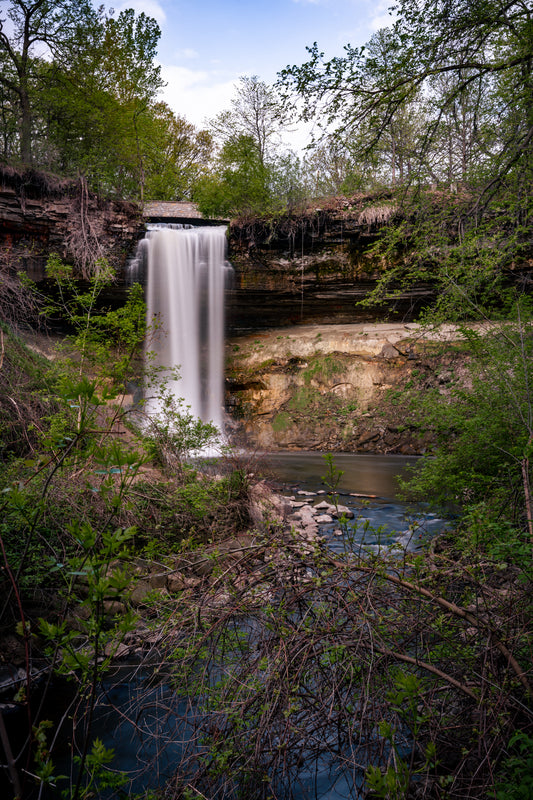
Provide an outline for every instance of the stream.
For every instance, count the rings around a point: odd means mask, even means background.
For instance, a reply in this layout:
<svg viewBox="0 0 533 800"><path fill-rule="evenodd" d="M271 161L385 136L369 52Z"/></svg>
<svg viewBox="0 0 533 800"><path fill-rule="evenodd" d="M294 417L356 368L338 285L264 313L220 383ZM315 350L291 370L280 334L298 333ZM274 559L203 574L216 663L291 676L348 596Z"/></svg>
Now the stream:
<svg viewBox="0 0 533 800"><path fill-rule="evenodd" d="M355 516L347 525L351 541L377 553L383 548L417 549L443 529L446 523L443 517L423 507L411 508L397 499L399 484L398 478L405 478L416 465L419 457L369 455L364 454L336 453L333 458L333 467L341 473L335 489L340 503L350 509ZM327 476L328 466L323 454L316 452L286 452L269 455L266 460L279 484L279 490L298 500L307 500L313 505L331 494ZM338 522L320 525L320 534L325 537L329 547L338 553L345 550L345 542Z"/></svg>
<svg viewBox="0 0 533 800"><path fill-rule="evenodd" d="M140 666L131 664L116 668L105 683L93 733L115 751L114 768L128 772L130 780L126 788L128 793L142 792L162 786L173 774L183 754L190 749L192 730L188 731L187 714L187 700L178 696L162 672L165 665L157 665L158 676L154 684L152 670L144 664ZM355 519L350 521L352 535L365 546L375 550L381 547L418 548L422 542L443 528L445 521L434 513L418 509L416 514L396 499L398 484L397 478L417 463L414 457L335 454L333 465L343 472L337 487L340 502L354 510ZM327 498L328 490L322 478L327 472L327 465L321 453L290 452L265 456L266 465L272 472L281 492L312 503ZM350 787L344 785L344 779L332 783L330 768L324 767L324 775L313 773L306 781L304 765L299 778L301 790L293 799L340 800L350 795ZM329 546L336 551L343 548L342 537L338 536L339 522L321 526L320 531Z"/></svg>

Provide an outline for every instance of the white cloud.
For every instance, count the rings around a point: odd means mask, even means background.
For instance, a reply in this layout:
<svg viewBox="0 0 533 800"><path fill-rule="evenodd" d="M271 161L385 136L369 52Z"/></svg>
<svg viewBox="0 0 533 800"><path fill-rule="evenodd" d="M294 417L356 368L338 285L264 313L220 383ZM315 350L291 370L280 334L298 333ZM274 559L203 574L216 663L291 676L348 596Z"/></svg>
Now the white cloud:
<svg viewBox="0 0 533 800"><path fill-rule="evenodd" d="M215 71L203 70L194 70L184 67L173 65L162 65L162 76L168 85L162 90L162 98L172 109L175 113L183 116L190 122L200 127L204 125L206 120L215 116L220 112L230 107L230 101L233 96L238 77L233 80L225 79Z"/></svg>
<svg viewBox="0 0 533 800"><path fill-rule="evenodd" d="M185 48L180 50L175 53L175 58L178 59L192 60L199 57L199 52L191 48Z"/></svg>
<svg viewBox="0 0 533 800"><path fill-rule="evenodd" d="M182 116L199 128L205 127L208 121L224 110L229 110L240 75L231 78L215 69L194 70L186 67L174 65L162 65L162 75L167 84L162 93L162 98L175 113ZM285 131L282 138L285 145L300 153L309 141L312 125L298 124L290 127L290 131Z"/></svg>
<svg viewBox="0 0 533 800"><path fill-rule="evenodd" d="M374 32L380 29L389 27L394 23L396 16L393 12L392 16L390 12L390 0L379 0L373 7L371 15L368 24L372 32Z"/></svg>
<svg viewBox="0 0 533 800"><path fill-rule="evenodd" d="M124 1L113 5L109 2L105 3L108 6L112 5L118 13L128 8L132 8L137 14L144 12L147 16L155 18L159 25L161 25L166 22L166 13L158 0L122 0Z"/></svg>

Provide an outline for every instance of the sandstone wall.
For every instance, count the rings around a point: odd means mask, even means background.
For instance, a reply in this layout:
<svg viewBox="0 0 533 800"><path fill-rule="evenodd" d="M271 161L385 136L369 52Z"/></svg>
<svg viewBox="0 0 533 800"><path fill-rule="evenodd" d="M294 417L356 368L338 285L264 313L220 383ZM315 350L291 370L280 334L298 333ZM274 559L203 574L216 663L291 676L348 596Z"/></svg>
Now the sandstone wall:
<svg viewBox="0 0 533 800"><path fill-rule="evenodd" d="M464 356L448 344L460 337L454 327L448 326L433 334L423 334L417 324L360 324L351 325L316 325L270 331L231 339L227 347L227 402L230 413L233 439L247 446L262 449L310 449L335 451L414 454L424 452L433 440L430 434L420 435L408 421L398 392L407 385L419 385L422 391L434 385L442 392L449 392L464 362Z"/></svg>

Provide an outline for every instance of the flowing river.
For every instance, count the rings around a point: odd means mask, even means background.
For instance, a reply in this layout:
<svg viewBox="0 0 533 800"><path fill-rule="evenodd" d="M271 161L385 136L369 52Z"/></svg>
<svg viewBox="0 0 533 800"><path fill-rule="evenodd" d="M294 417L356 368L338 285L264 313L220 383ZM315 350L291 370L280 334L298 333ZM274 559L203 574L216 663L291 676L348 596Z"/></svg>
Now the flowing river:
<svg viewBox="0 0 533 800"><path fill-rule="evenodd" d="M398 500L399 479L407 477L416 466L418 458L392 455L387 456L361 454L335 453L332 462L338 476L335 488L341 503L353 512L354 518L348 525L351 540L376 552L385 547L416 549L444 528L445 521L440 515L422 507L412 508ZM331 493L328 465L323 454L316 452L288 452L272 454L266 458L282 489L296 499L307 499L313 504L322 499L322 495ZM321 525L321 534L325 536L329 547L336 551L344 550L344 543L338 523Z"/></svg>

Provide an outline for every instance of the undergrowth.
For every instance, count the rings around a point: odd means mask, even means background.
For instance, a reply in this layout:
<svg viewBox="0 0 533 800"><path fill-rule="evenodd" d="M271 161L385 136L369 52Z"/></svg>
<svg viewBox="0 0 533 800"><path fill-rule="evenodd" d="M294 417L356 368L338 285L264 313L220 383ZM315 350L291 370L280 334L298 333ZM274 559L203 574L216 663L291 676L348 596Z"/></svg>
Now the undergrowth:
<svg viewBox="0 0 533 800"><path fill-rule="evenodd" d="M530 493L531 424L530 375L531 319L520 306L514 321L481 338L465 330L472 353L478 353L468 392L460 385L419 404L419 424L434 427L438 445L405 491L457 504L463 514L454 531L428 544L426 552L376 552L360 543L346 518L341 517L345 546L340 555L283 523L250 478L251 465L228 453L213 466L189 460L190 451L212 440L215 433L170 400L148 439L124 401L125 387L145 334L144 306L137 289L121 313L95 312L95 299L110 275L104 264L89 290L76 298L70 272L55 258L51 270L68 294L62 307L75 328L64 357L49 365L35 357L4 327L5 381L22 416L8 414L10 400L0 406L5 424L0 529L1 583L0 634L18 639L22 675L6 706L22 708L26 728L22 746L3 735L4 765L12 796L86 798L126 791L128 777L114 768L113 752L91 733L96 712L105 699L102 682L122 646L158 663L144 698L128 712L139 736L152 737L154 717L176 722L168 743L182 742L163 796L169 800L197 797L271 800L336 791L349 798L433 798L457 800L527 796L533 731L531 605L533 517ZM36 666L66 676L74 687L72 703L60 719L46 717L35 685ZM68 728L72 772L63 777L56 763L61 728ZM338 471L330 458L326 483L335 504ZM156 748L161 759L166 742L161 735Z"/></svg>

